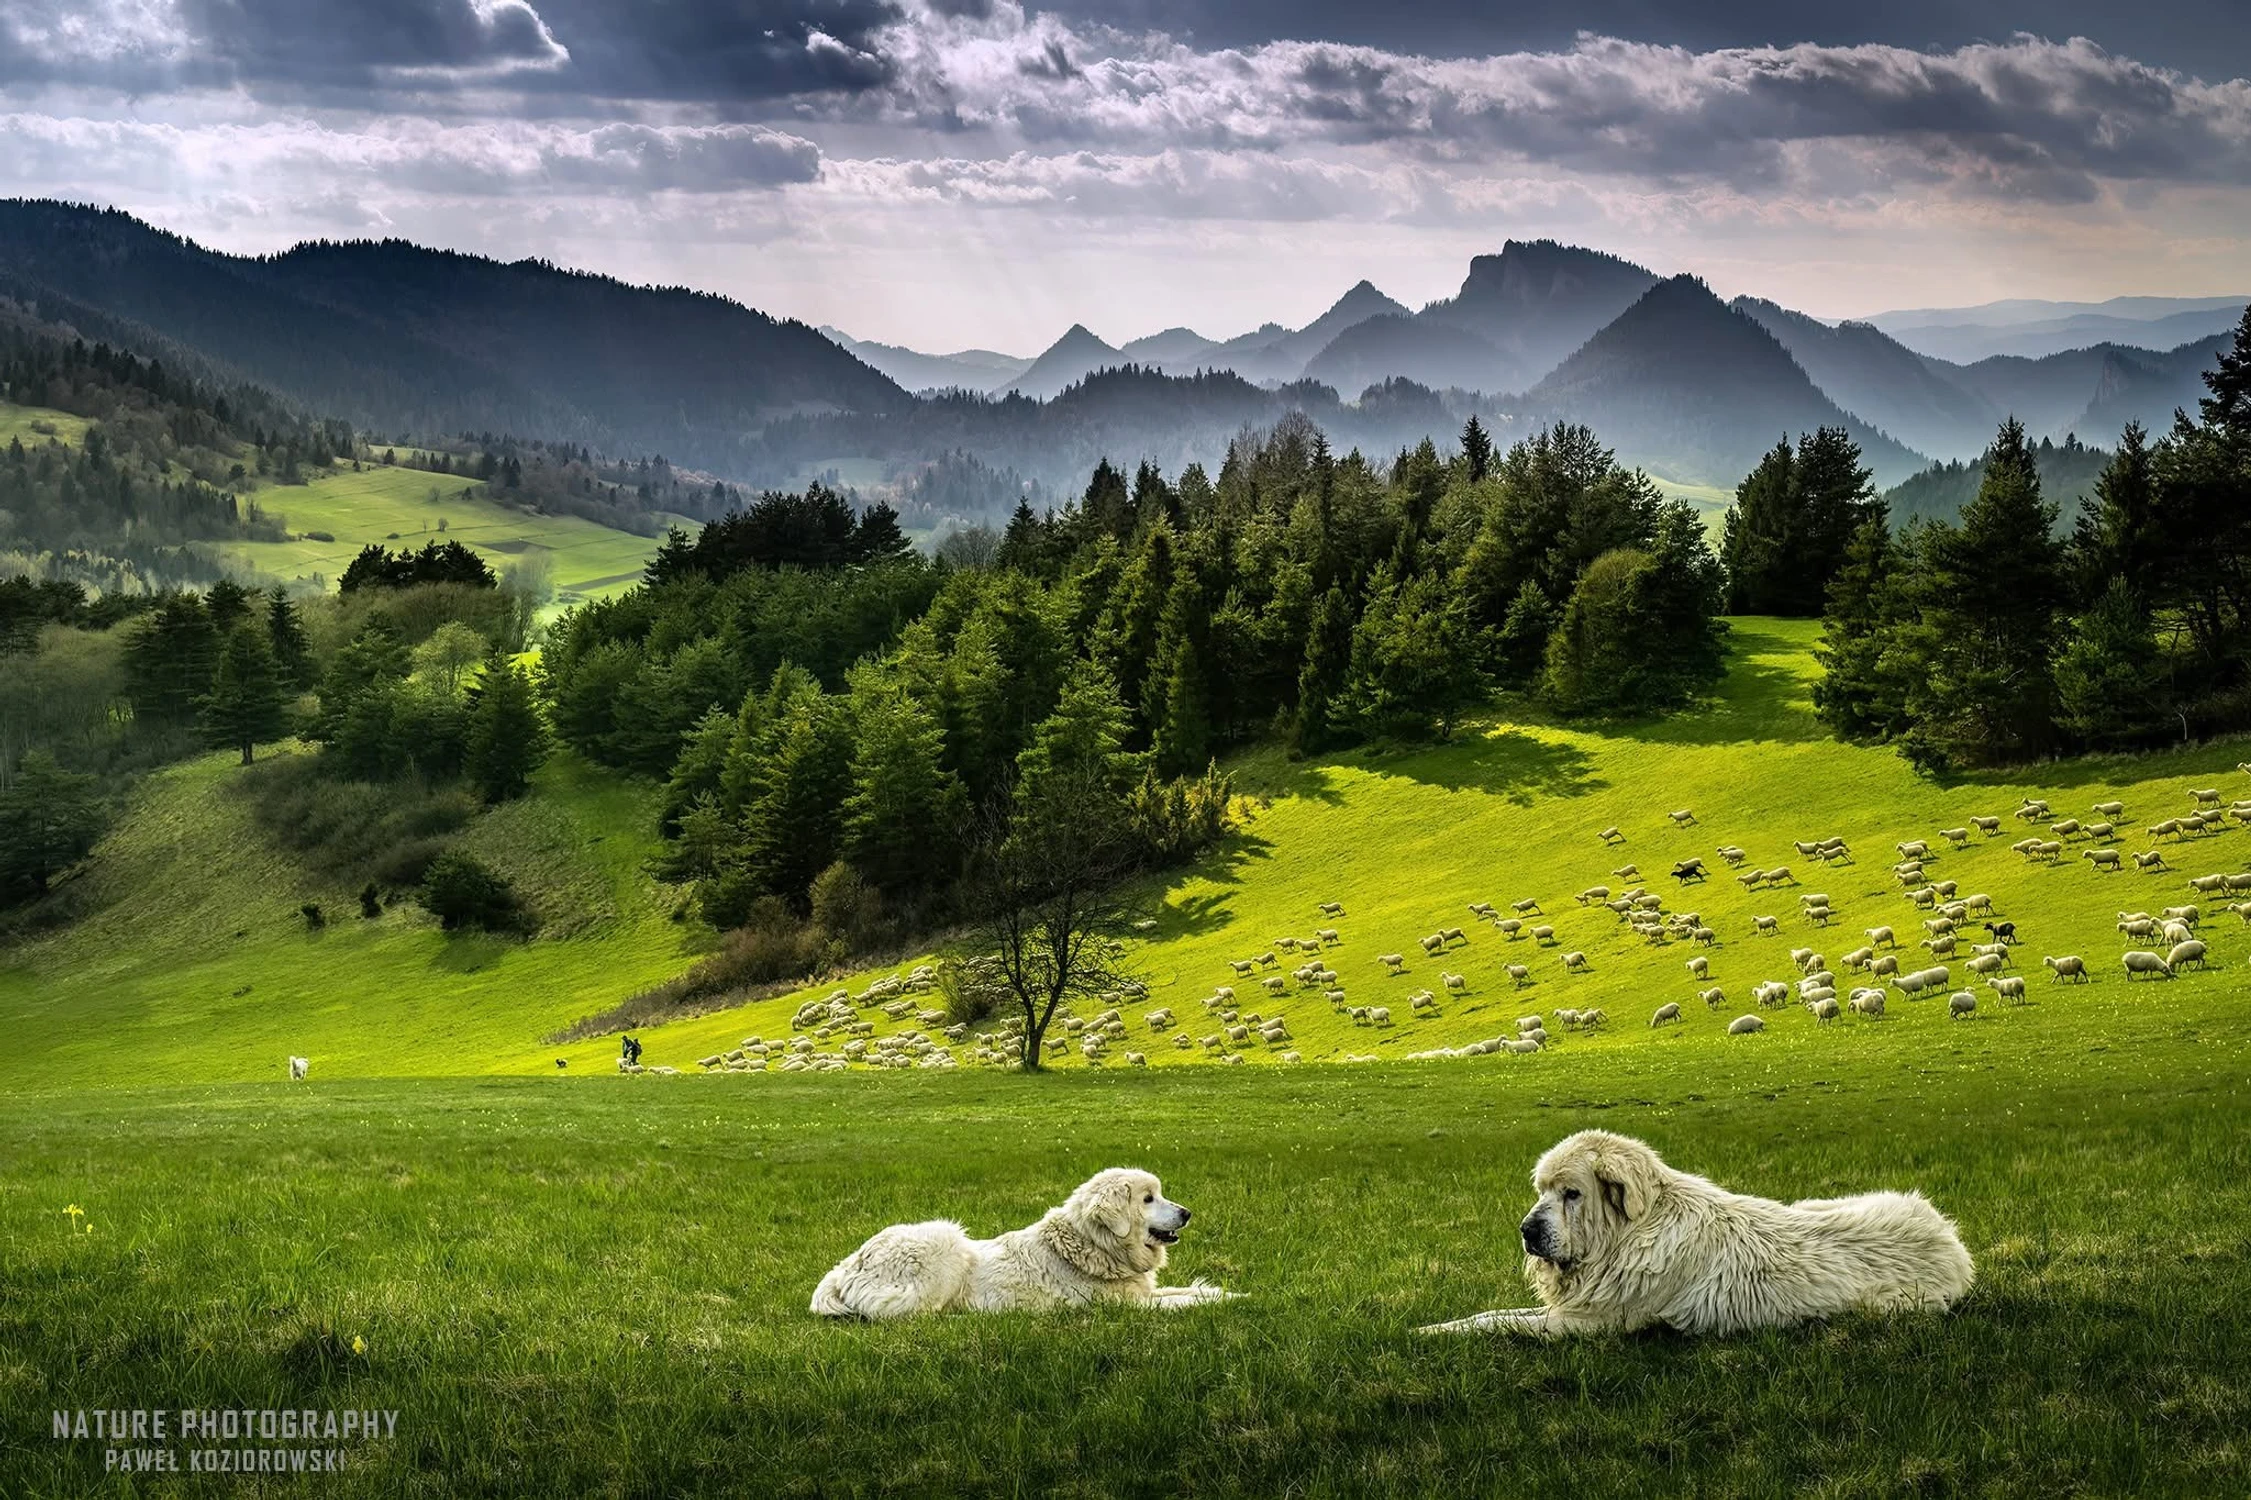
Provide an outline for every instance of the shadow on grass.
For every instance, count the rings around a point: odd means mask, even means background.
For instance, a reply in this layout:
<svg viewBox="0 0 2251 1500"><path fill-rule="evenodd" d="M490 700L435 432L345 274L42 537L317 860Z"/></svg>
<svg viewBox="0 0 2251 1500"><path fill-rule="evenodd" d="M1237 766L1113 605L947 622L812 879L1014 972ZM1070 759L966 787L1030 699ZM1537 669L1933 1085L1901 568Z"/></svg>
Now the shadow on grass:
<svg viewBox="0 0 2251 1500"><path fill-rule="evenodd" d="M1370 767L1380 772L1455 791L1472 790L1503 798L1518 806L1529 806L1538 800L1585 796L1609 784L1592 774L1592 758L1575 744L1545 740L1516 728L1469 726L1453 744L1422 750Z"/></svg>
<svg viewBox="0 0 2251 1500"><path fill-rule="evenodd" d="M499 961L506 953L521 945L520 941L488 933L465 932L446 936L431 966L453 973L465 974L478 972Z"/></svg>
<svg viewBox="0 0 2251 1500"><path fill-rule="evenodd" d="M1803 645L1784 636L1737 623L1730 633L1726 676L1713 697L1696 707L1663 717L1628 721L1608 727L1620 735L1653 743L1706 745L1745 742L1805 743L1829 737L1810 705L1810 680L1794 665L1808 661Z"/></svg>

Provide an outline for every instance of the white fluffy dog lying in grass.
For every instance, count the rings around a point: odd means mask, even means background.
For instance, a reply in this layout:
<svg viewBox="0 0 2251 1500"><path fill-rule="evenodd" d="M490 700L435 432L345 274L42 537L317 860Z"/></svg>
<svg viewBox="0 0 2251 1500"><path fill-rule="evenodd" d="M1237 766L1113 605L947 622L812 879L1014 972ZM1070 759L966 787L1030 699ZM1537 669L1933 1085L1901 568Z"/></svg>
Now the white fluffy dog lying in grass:
<svg viewBox="0 0 2251 1500"><path fill-rule="evenodd" d="M1081 1305L1104 1300L1175 1308L1239 1296L1206 1284L1160 1288L1155 1280L1191 1211L1164 1198L1158 1178L1136 1169L1111 1168L1096 1174L1032 1226L985 1240L971 1239L957 1222L942 1220L891 1226L878 1232L828 1273L815 1291L810 1310L824 1316L886 1319L959 1308L982 1311Z"/></svg>
<svg viewBox="0 0 2251 1500"><path fill-rule="evenodd" d="M1730 1333L1851 1311L1943 1311L1968 1292L1974 1277L1973 1264L1953 1225L1918 1193L1886 1192L1789 1204L1730 1193L1703 1178L1671 1169L1644 1142L1592 1129L1567 1137L1539 1160L1533 1178L1539 1200L1520 1226L1527 1274L1543 1306L1484 1313L1422 1329L1426 1333L1499 1330L1549 1336L1665 1325L1689 1333Z"/></svg>

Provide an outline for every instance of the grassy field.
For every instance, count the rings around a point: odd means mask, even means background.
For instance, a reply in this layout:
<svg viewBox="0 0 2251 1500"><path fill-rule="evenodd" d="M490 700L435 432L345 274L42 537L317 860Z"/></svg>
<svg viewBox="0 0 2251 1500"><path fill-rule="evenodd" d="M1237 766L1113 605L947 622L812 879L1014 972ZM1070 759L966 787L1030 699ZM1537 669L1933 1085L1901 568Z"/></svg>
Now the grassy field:
<svg viewBox="0 0 2251 1500"><path fill-rule="evenodd" d="M85 431L91 424L88 419L52 409L22 406L0 401L0 449L19 439L28 449L58 440L67 446L76 447L81 443Z"/></svg>
<svg viewBox="0 0 2251 1500"><path fill-rule="evenodd" d="M292 540L279 543L238 542L220 548L223 555L266 576L303 584L317 576L331 587L357 553L369 542L418 547L429 541L457 540L477 551L496 571L535 556L546 560L561 602L610 596L635 584L659 539L640 537L573 516L533 514L464 494L476 482L466 477L376 465L359 472L337 470L302 486L267 486L256 493L258 504L285 517ZM312 531L333 537L332 542L309 539Z"/></svg>
<svg viewBox="0 0 2251 1500"><path fill-rule="evenodd" d="M1707 1039L1576 1060L1569 1070L1444 1067L765 1079L336 1081L29 1097L1 1101L0 1488L13 1495L87 1494L102 1471L101 1444L52 1441L48 1413L88 1406L396 1409L395 1436L362 1446L324 1494L768 1494L2225 1495L2251 1488L2244 1031L2239 998L2204 992L2082 1014L2047 1006L2006 1028L1775 1037L1754 1056ZM1919 1185L1958 1218L1981 1267L1978 1290L1947 1318L1861 1319L1739 1338L1609 1337L1560 1345L1414 1339L1415 1324L1524 1299L1511 1242L1534 1155L1569 1129L1594 1124L1644 1135L1679 1164L1781 1197ZM1251 1294L1221 1309L949 1318L907 1326L829 1327L803 1312L820 1272L881 1223L948 1213L982 1234L1027 1222L1095 1167L1144 1164L1197 1213L1173 1266Z"/></svg>
<svg viewBox="0 0 2251 1500"><path fill-rule="evenodd" d="M2036 869L1984 839L1933 864L2021 925L2031 996L1955 1023L1928 1000L1823 1027L1793 1005L1748 1039L1722 1029L1799 943L1840 955L1878 922L1920 933L1888 870L1892 844L2045 794L2067 815L2117 795L2139 824L2186 808L2190 785L2242 788L2243 745L2042 768L2026 782L1921 783L1892 755L1824 742L1809 717L1806 626L1742 620L1727 690L1698 714L1645 724L1484 723L1439 748L1241 762L1242 783L1272 799L1230 848L1137 894L1157 929L1131 946L1153 999L1210 1030L1198 999L1276 937L1338 926L1330 956L1354 1002L1390 1004L1398 1025L1361 1027L1296 989L1282 1004L1307 1065L1220 1067L1152 1039L1148 1070L1070 1062L1044 1078L983 1071L617 1078L611 1041L545 1048L539 1036L687 964L695 941L645 874L651 794L566 757L541 772L538 796L473 826L473 844L536 894L548 932L533 943L448 938L410 909L364 923L349 898L263 846L223 755L157 777L83 877L87 919L0 955L12 1074L0 1128L0 1494L83 1494L101 1481L102 1445L51 1440L49 1412L90 1406L396 1408L398 1430L319 1483L337 1494L2156 1495L2251 1492L2246 929L2232 914L2206 920L2214 966L2167 983L2124 980L2114 913L2190 900L2185 873L2244 867L2251 833L2166 844L2174 873L2099 875L2082 859ZM1706 1340L1657 1335L1550 1345L1414 1340L1413 1325L1524 1299L1511 1239L1538 1151L1586 1124L1644 1135L1680 1166L1774 1197L1918 1186L1959 1219L1981 1281L1955 1314ZM1093 1169L1142 1164L1197 1213L1174 1267L1251 1293L1251 1301L1175 1315L954 1318L903 1327L827 1327L802 1311L818 1275L880 1224L947 1213L982 1234L1028 1222ZM1695 1004L1682 944L1653 949L1568 895L1628 861L1721 934L1709 956L1728 1005ZM1404 1053L1511 1030L1518 1014L1597 1004L1612 1022L1534 1056L1395 1063ZM648 1030L649 1061L682 1064L748 1033L785 1033L793 996ZM1752 896L1721 874L1676 897L1668 863L1731 840L1800 882ZM1560 941L1505 940L1465 905L1537 897ZM1444 924L1470 941L1392 981L1375 959ZM1448 969L1470 981L1436 1016L1410 1020L1404 996ZM1837 833L1860 850L1854 865L1811 869L1787 842ZM2039 954L2086 955L2093 983L2052 984ZM1793 915L1812 889L1842 912L1826 933ZM1663 1000L1688 1000L1684 1025L1647 1027ZM288 1053L314 1058L310 1081L281 1081ZM296 913L311 898L334 914L317 934Z"/></svg>

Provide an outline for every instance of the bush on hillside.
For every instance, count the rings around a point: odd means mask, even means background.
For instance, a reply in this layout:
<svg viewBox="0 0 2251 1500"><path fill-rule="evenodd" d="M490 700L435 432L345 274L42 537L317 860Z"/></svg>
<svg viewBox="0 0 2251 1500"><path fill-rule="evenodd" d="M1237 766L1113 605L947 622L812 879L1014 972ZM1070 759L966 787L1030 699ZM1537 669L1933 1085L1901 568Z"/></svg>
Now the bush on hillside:
<svg viewBox="0 0 2251 1500"><path fill-rule="evenodd" d="M506 879L466 851L448 848L429 863L418 897L419 903L439 919L444 930L524 931L529 926L528 917Z"/></svg>

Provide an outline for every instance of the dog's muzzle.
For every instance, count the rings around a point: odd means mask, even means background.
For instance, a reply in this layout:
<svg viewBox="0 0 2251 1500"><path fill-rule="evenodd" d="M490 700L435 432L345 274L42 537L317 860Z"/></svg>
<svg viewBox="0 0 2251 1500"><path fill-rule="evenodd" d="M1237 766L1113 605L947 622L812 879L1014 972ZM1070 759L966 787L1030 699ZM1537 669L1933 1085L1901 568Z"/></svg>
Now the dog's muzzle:
<svg viewBox="0 0 2251 1500"><path fill-rule="evenodd" d="M1192 1216L1190 1210L1173 1204L1177 1217L1176 1221L1169 1227L1151 1225L1149 1229L1150 1238L1163 1245L1172 1245L1179 1241L1182 1230Z"/></svg>
<svg viewBox="0 0 2251 1500"><path fill-rule="evenodd" d="M1545 1260L1552 1259L1552 1246L1548 1221L1536 1212L1524 1219L1519 1227L1524 1248L1527 1254L1535 1258Z"/></svg>

